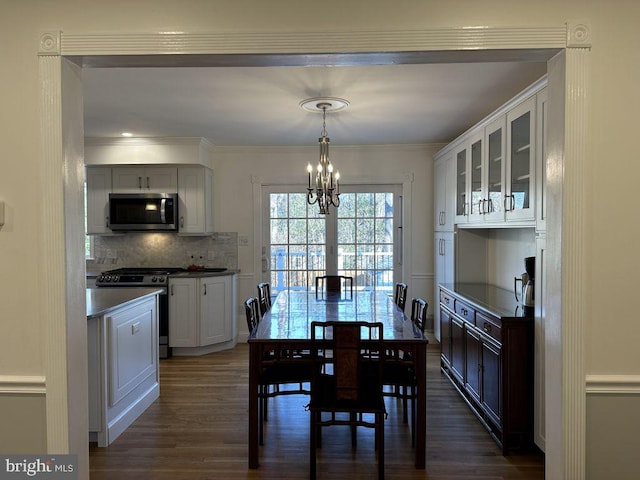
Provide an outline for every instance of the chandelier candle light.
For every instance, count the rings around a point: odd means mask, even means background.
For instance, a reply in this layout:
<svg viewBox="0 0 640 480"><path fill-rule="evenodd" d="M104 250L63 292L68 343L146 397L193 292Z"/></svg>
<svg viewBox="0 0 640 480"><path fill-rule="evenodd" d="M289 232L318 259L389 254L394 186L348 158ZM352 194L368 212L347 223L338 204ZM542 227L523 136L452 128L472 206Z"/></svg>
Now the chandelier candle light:
<svg viewBox="0 0 640 480"><path fill-rule="evenodd" d="M321 136L318 140L320 145L320 157L316 169L315 175L313 175L313 166L309 163L307 167L308 177L307 200L308 204L312 205L318 202L320 214L329 214L329 206L339 207L340 203L339 181L340 175L338 171L334 172L334 168L329 159L329 145L330 141L326 131L326 115L327 111L336 111L341 110L349 106L349 102L343 99L329 97L325 98L313 98L302 101L299 106L308 111L322 112L323 116L323 124Z"/></svg>

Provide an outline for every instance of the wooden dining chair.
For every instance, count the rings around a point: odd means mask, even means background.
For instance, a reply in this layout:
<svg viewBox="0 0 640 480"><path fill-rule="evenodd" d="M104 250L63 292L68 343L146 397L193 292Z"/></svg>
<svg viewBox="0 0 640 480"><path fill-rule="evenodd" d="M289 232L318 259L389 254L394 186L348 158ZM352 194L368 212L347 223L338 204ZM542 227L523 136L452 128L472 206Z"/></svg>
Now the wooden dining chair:
<svg viewBox="0 0 640 480"><path fill-rule="evenodd" d="M385 356L383 346L383 324L378 322L338 321L311 322L311 355L312 365L311 398L307 408L310 412L310 480L316 480L316 450L321 442L321 428L333 425L345 425L351 427L352 449L357 446L357 427L375 428L375 443L378 461L378 480L384 480L384 420L386 413L382 391L382 373ZM374 419L369 418L372 413Z"/></svg>
<svg viewBox="0 0 640 480"><path fill-rule="evenodd" d="M412 446L415 446L416 413L415 409L417 396L417 378L416 380L413 358L413 352L397 349L387 349L386 354L387 355L383 372L383 384L391 389L384 390L384 395L397 398L402 401L403 413L403 422L408 423L409 400L411 403L411 424ZM424 334L428 304L424 299L418 298L413 298L412 304L410 321Z"/></svg>
<svg viewBox="0 0 640 480"><path fill-rule="evenodd" d="M419 328L422 333L424 333L426 325L427 316L428 304L424 299L420 298L415 298L412 300L411 319L414 324Z"/></svg>
<svg viewBox="0 0 640 480"><path fill-rule="evenodd" d="M259 389L258 397L259 401L258 409L259 415L258 428L259 444L264 445L264 424L268 419L268 399L281 395L310 394L310 389L305 387L311 380L311 363L300 352L289 349L281 349L275 344L272 349L264 350L262 362L263 369L260 373L258 381ZM253 296L244 301L247 325L250 335L255 331L261 319L258 299ZM295 385L292 387L280 388L284 385Z"/></svg>
<svg viewBox="0 0 640 480"><path fill-rule="evenodd" d="M256 297L250 297L245 300L244 304L246 317L247 326L250 336L257 326L260 319L258 301Z"/></svg>
<svg viewBox="0 0 640 480"><path fill-rule="evenodd" d="M260 282L257 286L260 315L262 316L270 309L272 305L270 284L266 282Z"/></svg>
<svg viewBox="0 0 640 480"><path fill-rule="evenodd" d="M408 288L406 283L397 283L395 287L394 301L397 306L404 312L405 308L407 292Z"/></svg>
<svg viewBox="0 0 640 480"><path fill-rule="evenodd" d="M349 292L353 296L353 277L341 275L325 275L316 277L315 281L316 295L320 292L340 293L344 290Z"/></svg>

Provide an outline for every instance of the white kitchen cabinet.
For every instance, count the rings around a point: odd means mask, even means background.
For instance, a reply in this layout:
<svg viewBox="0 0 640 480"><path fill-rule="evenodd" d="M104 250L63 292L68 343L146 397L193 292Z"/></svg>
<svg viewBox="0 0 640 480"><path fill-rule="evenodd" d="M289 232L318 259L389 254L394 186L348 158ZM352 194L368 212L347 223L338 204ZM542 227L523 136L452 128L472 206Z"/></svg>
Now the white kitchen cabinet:
<svg viewBox="0 0 640 480"><path fill-rule="evenodd" d="M480 129L469 137L468 143L469 147L469 195L468 220L471 224L483 221L486 205L486 181L485 177L486 163L484 159L483 142L483 131Z"/></svg>
<svg viewBox="0 0 640 480"><path fill-rule="evenodd" d="M506 183L505 198L505 221L534 221L535 203L535 155L536 99L534 95L507 113L507 160L505 174Z"/></svg>
<svg viewBox="0 0 640 480"><path fill-rule="evenodd" d="M136 192L147 193L175 193L178 188L177 167L153 166L122 166L112 168L113 193L132 193Z"/></svg>
<svg viewBox="0 0 640 480"><path fill-rule="evenodd" d="M502 116L487 125L484 130L486 167L485 172L485 187L484 191L485 207L483 219L486 222L504 222L505 168L506 136L505 132L506 128L506 118Z"/></svg>
<svg viewBox="0 0 640 480"><path fill-rule="evenodd" d="M223 275L213 276L184 274L169 278L169 343L174 355L195 355L212 351L198 348L233 343L237 334L237 316L235 312L236 294L236 275Z"/></svg>
<svg viewBox="0 0 640 480"><path fill-rule="evenodd" d="M182 278L169 278L169 347L191 347L199 345L199 330L198 317L199 311L198 282L197 278Z"/></svg>
<svg viewBox="0 0 640 480"><path fill-rule="evenodd" d="M469 177L468 142L464 141L453 150L453 157L455 177L455 203L455 212L454 223L458 224L467 223L468 219L469 205Z"/></svg>
<svg viewBox="0 0 640 480"><path fill-rule="evenodd" d="M453 193L454 189L453 182L453 167L452 154L435 162L434 169L434 194L435 202L434 221L434 231L453 231L453 201L454 197Z"/></svg>
<svg viewBox="0 0 640 480"><path fill-rule="evenodd" d="M536 176L541 176L539 164L544 163L544 153L539 152L544 144L541 132L547 127L539 117L545 115L546 101L545 79L542 79L492 113L438 153L435 162L448 158L454 173L453 190L450 195L454 205L454 224L464 228L475 227L534 227L539 220L535 213L544 208L544 185L536 181Z"/></svg>
<svg viewBox="0 0 640 480"><path fill-rule="evenodd" d="M182 235L205 235L213 233L213 174L211 170L205 167L196 166L192 167L178 167L179 224L178 233Z"/></svg>
<svg viewBox="0 0 640 480"><path fill-rule="evenodd" d="M450 284L454 282L454 270L455 266L454 255L454 232L436 232L434 240L435 253L434 264L435 268L434 283L433 309L434 315L434 333L438 341L441 341L440 320L440 309L436 307L440 293L439 284Z"/></svg>
<svg viewBox="0 0 640 480"><path fill-rule="evenodd" d="M152 296L115 308L104 315L90 318L87 325L88 355L89 440L97 442L100 447L108 446L112 442L154 401L159 397L157 296Z"/></svg>
<svg viewBox="0 0 640 480"><path fill-rule="evenodd" d="M110 234L113 232L109 228L109 194L111 191L111 168L107 167L86 167L86 205L87 209L86 216L86 234Z"/></svg>

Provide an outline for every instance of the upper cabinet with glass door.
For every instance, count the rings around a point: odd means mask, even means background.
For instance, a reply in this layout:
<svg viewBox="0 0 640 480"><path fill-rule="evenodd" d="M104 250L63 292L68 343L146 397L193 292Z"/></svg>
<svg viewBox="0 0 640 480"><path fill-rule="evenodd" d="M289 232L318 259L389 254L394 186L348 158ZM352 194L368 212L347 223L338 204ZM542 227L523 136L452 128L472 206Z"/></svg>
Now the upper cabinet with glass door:
<svg viewBox="0 0 640 480"><path fill-rule="evenodd" d="M467 223L468 219L469 205L469 177L468 173L469 169L468 160L468 146L467 142L462 142L454 151L455 173L455 193L456 197L455 204L455 214L454 223L458 224L463 223Z"/></svg>
<svg viewBox="0 0 640 480"><path fill-rule="evenodd" d="M505 169L505 146L506 142L505 127L506 117L502 116L492 122L485 127L486 171L486 190L484 215L483 220L489 222L495 222L504 221Z"/></svg>
<svg viewBox="0 0 640 480"><path fill-rule="evenodd" d="M469 140L469 178L469 206L468 210L469 216L469 222L476 222L481 221L486 208L485 181L485 177L484 173L485 167L485 163L483 159L483 139L482 130L476 134L471 136Z"/></svg>
<svg viewBox="0 0 640 480"><path fill-rule="evenodd" d="M534 221L535 205L534 197L535 191L535 126L536 100L535 96L530 98L507 113L507 143L508 161L506 165L506 178L507 182L504 202L505 212L505 221Z"/></svg>
<svg viewBox="0 0 640 480"><path fill-rule="evenodd" d="M536 182L536 150L540 149L537 115L537 108L541 108L538 93L543 96L547 78L543 78L505 104L436 155L436 162L450 157L455 174L455 209L454 224L471 227L536 226L536 195L540 195L540 189Z"/></svg>

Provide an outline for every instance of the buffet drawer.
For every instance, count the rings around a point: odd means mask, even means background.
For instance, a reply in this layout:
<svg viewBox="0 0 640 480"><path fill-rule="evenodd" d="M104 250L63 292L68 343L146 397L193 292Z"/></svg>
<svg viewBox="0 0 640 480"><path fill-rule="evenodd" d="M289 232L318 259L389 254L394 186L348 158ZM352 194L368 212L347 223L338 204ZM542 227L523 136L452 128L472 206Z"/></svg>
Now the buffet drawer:
<svg viewBox="0 0 640 480"><path fill-rule="evenodd" d="M452 311L454 310L454 298L447 293L441 290L440 295L440 303Z"/></svg>
<svg viewBox="0 0 640 480"><path fill-rule="evenodd" d="M487 335L491 337L495 340L500 343L502 342L502 333L501 322L499 319L484 315L478 312L476 314L476 326L480 329Z"/></svg>
<svg viewBox="0 0 640 480"><path fill-rule="evenodd" d="M475 312L474 308L465 303L461 301L456 299L455 302L455 313L473 325L475 325L475 316L476 312Z"/></svg>

